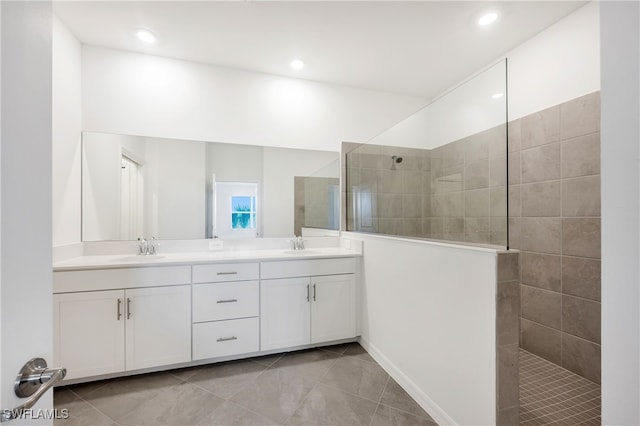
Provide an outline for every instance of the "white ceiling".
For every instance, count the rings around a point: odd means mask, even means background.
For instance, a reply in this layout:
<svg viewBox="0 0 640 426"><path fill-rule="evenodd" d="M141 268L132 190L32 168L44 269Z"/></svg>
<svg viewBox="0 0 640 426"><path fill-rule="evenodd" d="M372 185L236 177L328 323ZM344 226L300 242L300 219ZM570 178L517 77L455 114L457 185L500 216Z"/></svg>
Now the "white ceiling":
<svg viewBox="0 0 640 426"><path fill-rule="evenodd" d="M585 4L581 1L515 1L511 2L445 1L314 1L236 1L226 2L212 1L70 2L55 1L54 12L82 43L207 63L239 69L432 98L498 59L510 50ZM498 10L500 19L490 27L481 28L476 25L477 17L486 10ZM157 34L158 40L154 45L146 45L136 39L134 33L137 28L147 28ZM295 57L303 59L306 65L302 71L293 71L288 64Z"/></svg>

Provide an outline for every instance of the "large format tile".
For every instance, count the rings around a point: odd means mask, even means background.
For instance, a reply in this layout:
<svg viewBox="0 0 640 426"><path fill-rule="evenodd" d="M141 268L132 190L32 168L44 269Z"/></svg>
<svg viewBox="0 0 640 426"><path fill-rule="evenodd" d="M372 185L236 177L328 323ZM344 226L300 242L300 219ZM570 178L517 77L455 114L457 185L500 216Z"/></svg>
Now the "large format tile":
<svg viewBox="0 0 640 426"><path fill-rule="evenodd" d="M532 287L525 285L521 285L521 317L543 325L557 329L561 329L562 313L562 298L560 293L553 292Z"/></svg>
<svg viewBox="0 0 640 426"><path fill-rule="evenodd" d="M598 259L591 259L563 256L562 259L562 289L563 293L581 297L598 301L601 299L601 261Z"/></svg>
<svg viewBox="0 0 640 426"><path fill-rule="evenodd" d="M551 254L561 254L562 250L562 222L560 218L521 218L520 250Z"/></svg>
<svg viewBox="0 0 640 426"><path fill-rule="evenodd" d="M260 375L251 385L244 388L229 400L254 412L267 417L273 421L282 424L291 416L313 387L305 378L278 368L271 368Z"/></svg>
<svg viewBox="0 0 640 426"><path fill-rule="evenodd" d="M566 218L562 220L562 251L564 255L593 258L601 258L601 227L600 218Z"/></svg>
<svg viewBox="0 0 640 426"><path fill-rule="evenodd" d="M497 302L496 325L497 345L517 344L519 340L520 297L520 286L518 281L500 282L497 285Z"/></svg>
<svg viewBox="0 0 640 426"><path fill-rule="evenodd" d="M507 122L508 136L508 151L511 152L518 151L521 149L522 129L522 118L521 118Z"/></svg>
<svg viewBox="0 0 640 426"><path fill-rule="evenodd" d="M481 189L479 190L475 190L465 191L465 217L486 217L490 216L490 189Z"/></svg>
<svg viewBox="0 0 640 426"><path fill-rule="evenodd" d="M562 141L561 144L562 162L561 167L561 174L563 178L600 174L601 165L600 150L600 132Z"/></svg>
<svg viewBox="0 0 640 426"><path fill-rule="evenodd" d="M600 190L600 175L589 176L562 180L562 217L599 217L601 213Z"/></svg>
<svg viewBox="0 0 640 426"><path fill-rule="evenodd" d="M78 399L67 400L64 397L64 402L60 401L56 401L54 406L60 416L54 420L54 426L84 426L88 425L95 426L116 426L117 424L110 418L96 409L84 400ZM63 389L56 389L54 392L54 399L58 400L58 394L66 391ZM68 417L64 418L63 410L65 410Z"/></svg>
<svg viewBox="0 0 640 426"><path fill-rule="evenodd" d="M601 306L600 302L593 301L566 295L562 297L562 331L589 340L593 342L600 343L601 333Z"/></svg>
<svg viewBox="0 0 640 426"><path fill-rule="evenodd" d="M118 416L117 420L120 425L174 425L178 424L193 425L203 425L210 424L210 420L215 409L225 401L190 383L183 382L166 388L162 392L152 398L141 400L136 408L124 416Z"/></svg>
<svg viewBox="0 0 640 426"><path fill-rule="evenodd" d="M293 425L354 425L369 425L374 414L377 404L374 402L322 385L318 385L308 394L304 401L289 420L286 424Z"/></svg>
<svg viewBox="0 0 640 426"><path fill-rule="evenodd" d="M519 345L516 343L511 345L501 346L497 347L497 410L518 406L519 404Z"/></svg>
<svg viewBox="0 0 640 426"><path fill-rule="evenodd" d="M490 193L490 216L495 218L500 217L507 217L507 186L500 186L491 188Z"/></svg>
<svg viewBox="0 0 640 426"><path fill-rule="evenodd" d="M561 213L561 184L559 180L555 180L521 185L521 215L524 217L559 217Z"/></svg>
<svg viewBox="0 0 640 426"><path fill-rule="evenodd" d="M381 404L377 408L374 416L369 426L438 426L431 418L417 416L391 407Z"/></svg>
<svg viewBox="0 0 640 426"><path fill-rule="evenodd" d="M411 397L392 377L388 381L382 396L380 403L414 415L420 417L431 418Z"/></svg>
<svg viewBox="0 0 640 426"><path fill-rule="evenodd" d="M498 255L497 282L513 281L519 281L520 277L520 253L499 253Z"/></svg>
<svg viewBox="0 0 640 426"><path fill-rule="evenodd" d="M562 257L557 255L551 255L529 252L521 252L520 259L522 274L522 283L532 286L558 292L561 290L561 263Z"/></svg>
<svg viewBox="0 0 640 426"><path fill-rule="evenodd" d="M571 100L560 105L560 136L563 140L600 131L600 92L596 92Z"/></svg>
<svg viewBox="0 0 640 426"><path fill-rule="evenodd" d="M489 170L489 186L492 187L498 186L502 186L506 185L507 179L507 159L506 155L503 155L499 157L493 157L490 159Z"/></svg>
<svg viewBox="0 0 640 426"><path fill-rule="evenodd" d="M467 190L487 188L489 185L489 162L486 160L478 160L465 165L464 178L464 189Z"/></svg>
<svg viewBox="0 0 640 426"><path fill-rule="evenodd" d="M560 179L560 143L555 143L521 151L521 183L528 183Z"/></svg>
<svg viewBox="0 0 640 426"><path fill-rule="evenodd" d="M182 383L181 379L166 373L156 373L124 378L112 381L87 395L84 399L108 416L117 421L123 418L135 410L139 410L143 406L149 407L163 404L167 398L165 391L167 388Z"/></svg>
<svg viewBox="0 0 640 426"><path fill-rule="evenodd" d="M508 185L521 184L521 154L519 150L515 152L510 152L508 156Z"/></svg>
<svg viewBox="0 0 640 426"><path fill-rule="evenodd" d="M560 331L540 325L536 323L525 319L521 319L521 347L526 350L559 365L562 359L562 334Z"/></svg>
<svg viewBox="0 0 640 426"><path fill-rule="evenodd" d="M287 377L292 380L300 382L307 385L312 385L319 381L340 356L340 355L332 352L319 350L308 350L288 353L273 365L273 368L277 368L281 373L283 377Z"/></svg>
<svg viewBox="0 0 640 426"><path fill-rule="evenodd" d="M259 374L267 368L265 366L250 360L243 360L212 364L192 370L193 373L183 378L187 381L205 389L219 397L225 399L229 398L239 391L250 382L259 376Z"/></svg>
<svg viewBox="0 0 640 426"><path fill-rule="evenodd" d="M529 148L556 142L560 139L560 106L555 106L526 116L521 119L521 149Z"/></svg>
<svg viewBox="0 0 640 426"><path fill-rule="evenodd" d="M333 365L321 381L322 384L377 402L383 391L389 377L387 373L380 366L375 363L360 360L354 357L346 357L339 358Z"/></svg>
<svg viewBox="0 0 640 426"><path fill-rule="evenodd" d="M229 401L225 401L211 413L206 424L213 426L274 426L279 424L262 415L253 412L239 405Z"/></svg>
<svg viewBox="0 0 640 426"><path fill-rule="evenodd" d="M344 355L358 358L358 359L370 362L376 362L366 351L359 343L352 343L345 349Z"/></svg>
<svg viewBox="0 0 640 426"><path fill-rule="evenodd" d="M600 345L588 341L568 334L563 334L562 351L562 361L561 365L565 368L578 374L600 385L601 377L601 349Z"/></svg>

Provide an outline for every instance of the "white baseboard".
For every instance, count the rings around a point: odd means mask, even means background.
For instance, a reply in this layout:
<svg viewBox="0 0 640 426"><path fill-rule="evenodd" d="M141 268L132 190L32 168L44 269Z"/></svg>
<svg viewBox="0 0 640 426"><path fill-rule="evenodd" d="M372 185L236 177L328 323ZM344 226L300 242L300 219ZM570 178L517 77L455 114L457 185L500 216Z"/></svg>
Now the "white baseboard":
<svg viewBox="0 0 640 426"><path fill-rule="evenodd" d="M457 423L443 410L406 375L378 349L364 338L360 337L359 342L363 347L400 386L428 413L433 419L437 423L442 426L447 425L456 425Z"/></svg>

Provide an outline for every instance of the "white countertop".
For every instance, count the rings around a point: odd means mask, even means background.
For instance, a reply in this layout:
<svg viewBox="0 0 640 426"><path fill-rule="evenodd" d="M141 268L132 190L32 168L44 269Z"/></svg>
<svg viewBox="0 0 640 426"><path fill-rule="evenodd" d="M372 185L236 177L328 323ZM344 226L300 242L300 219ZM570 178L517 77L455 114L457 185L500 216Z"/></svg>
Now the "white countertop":
<svg viewBox="0 0 640 426"><path fill-rule="evenodd" d="M107 269L129 267L139 267L200 264L225 262L268 261L325 258L353 257L362 256L361 251L339 247L311 248L297 251L278 249L234 250L226 250L199 252L159 253L157 255L143 256L132 254L104 255L81 256L53 263L53 271L59 271L86 270L91 269Z"/></svg>

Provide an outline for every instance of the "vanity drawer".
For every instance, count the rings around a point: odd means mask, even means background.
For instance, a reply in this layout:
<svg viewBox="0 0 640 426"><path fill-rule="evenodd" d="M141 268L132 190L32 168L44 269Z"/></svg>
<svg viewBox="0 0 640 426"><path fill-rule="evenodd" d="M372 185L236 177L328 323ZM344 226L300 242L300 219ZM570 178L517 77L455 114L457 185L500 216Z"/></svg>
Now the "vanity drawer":
<svg viewBox="0 0 640 426"><path fill-rule="evenodd" d="M53 293L60 293L116 289L142 287L153 287L173 285L189 284L191 280L190 266L163 266L161 267L140 267L68 271L53 272Z"/></svg>
<svg viewBox="0 0 640 426"><path fill-rule="evenodd" d="M219 283L197 284L193 284L193 323L199 322L212 321L251 317L259 315L259 281L244 281L242 282L231 282Z"/></svg>
<svg viewBox="0 0 640 426"><path fill-rule="evenodd" d="M263 262L261 265L261 279L287 278L309 276L332 275L355 273L355 258L317 259L285 261Z"/></svg>
<svg viewBox="0 0 640 426"><path fill-rule="evenodd" d="M219 282L240 281L255 280L259 279L259 263L232 263L228 264L193 265L193 283L204 283Z"/></svg>
<svg viewBox="0 0 640 426"><path fill-rule="evenodd" d="M219 321L193 324L193 360L197 360L255 352L259 352L259 318L244 318L235 320Z"/></svg>

